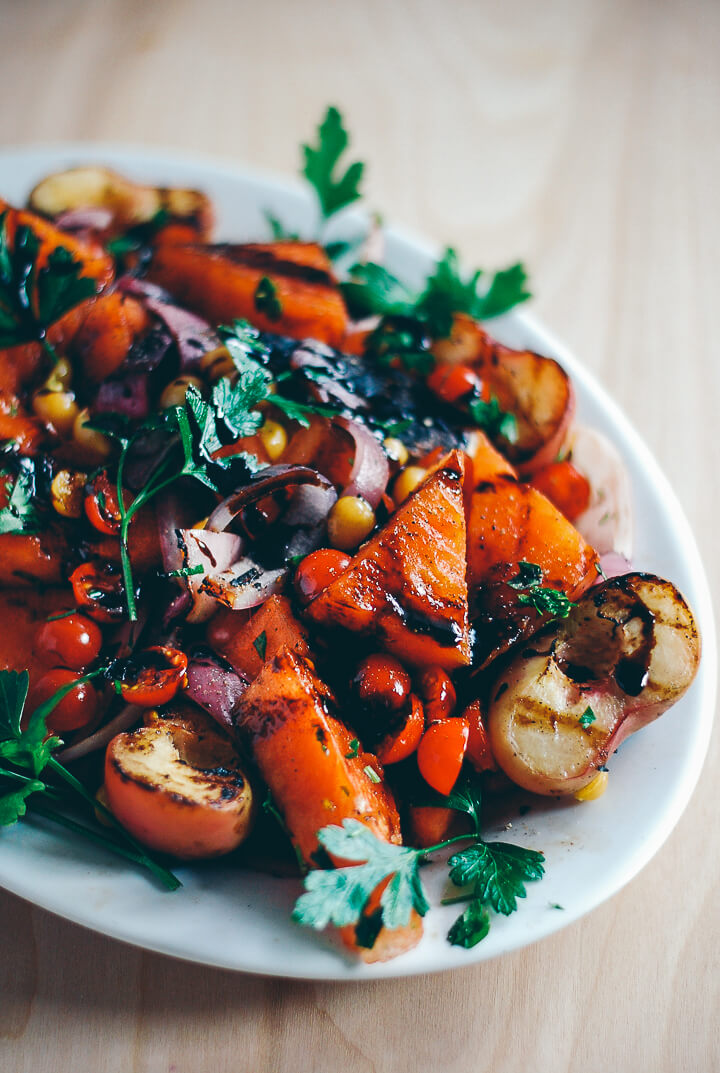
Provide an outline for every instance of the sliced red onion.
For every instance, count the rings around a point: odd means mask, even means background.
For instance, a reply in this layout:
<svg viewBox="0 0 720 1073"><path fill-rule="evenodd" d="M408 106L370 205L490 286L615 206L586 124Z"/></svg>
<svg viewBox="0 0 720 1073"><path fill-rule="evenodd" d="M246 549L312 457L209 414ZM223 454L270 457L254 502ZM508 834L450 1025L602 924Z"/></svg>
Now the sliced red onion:
<svg viewBox="0 0 720 1073"><path fill-rule="evenodd" d="M234 729L234 713L240 699L250 683L212 653L192 658L187 669L187 684L185 688L186 695L205 710L225 729Z"/></svg>
<svg viewBox="0 0 720 1073"><path fill-rule="evenodd" d="M188 589L184 589L174 597L168 605L162 617L162 622L163 628L167 629L171 628L178 619L187 617L193 606L193 600Z"/></svg>
<svg viewBox="0 0 720 1073"><path fill-rule="evenodd" d="M266 570L249 558L242 558L225 571L203 579L200 587L201 595L232 610L247 610L260 605L272 595L282 590L288 573L287 568Z"/></svg>
<svg viewBox="0 0 720 1073"><path fill-rule="evenodd" d="M118 413L133 420L143 420L148 416L150 409L147 374L143 373L129 373L121 378L106 380L100 385L92 407L93 411L97 413Z"/></svg>
<svg viewBox="0 0 720 1073"><path fill-rule="evenodd" d="M365 499L374 510L379 505L386 488L390 474L388 458L382 445L364 425L344 417L335 417L332 422L349 432L355 444L355 456L349 483L343 490L343 496L359 496Z"/></svg>
<svg viewBox="0 0 720 1073"><path fill-rule="evenodd" d="M609 552L600 556L599 563L604 573L607 578L622 576L630 572L632 568L631 562L621 554L614 552ZM598 582L605 580L598 574Z"/></svg>
<svg viewBox="0 0 720 1073"><path fill-rule="evenodd" d="M91 206L72 209L61 213L55 217L54 222L57 227L67 232L104 231L110 227L113 221L113 213L110 209Z"/></svg>
<svg viewBox="0 0 720 1073"><path fill-rule="evenodd" d="M333 486L322 486L306 484L298 487L295 492L290 503L283 516L283 523L288 526L306 529L313 528L324 522L337 499L337 492Z"/></svg>
<svg viewBox="0 0 720 1073"><path fill-rule="evenodd" d="M167 573L180 569L183 565L183 539L178 540L177 531L191 530L191 521L198 516L192 513L192 508L188 503L186 498L180 496L175 486L159 494L155 501L158 535L163 562L163 568Z"/></svg>
<svg viewBox="0 0 720 1073"><path fill-rule="evenodd" d="M165 291L156 285L126 275L118 283L118 287L127 293L143 298L146 308L156 316L167 326L177 347L183 372L197 367L203 355L219 346L219 339L207 321L193 313L174 304Z"/></svg>
<svg viewBox="0 0 720 1073"><path fill-rule="evenodd" d="M55 754L58 760L64 763L72 762L105 747L118 734L129 729L142 718L143 709L134 705L125 705L115 717L87 737L59 751Z"/></svg>
<svg viewBox="0 0 720 1073"><path fill-rule="evenodd" d="M244 486L221 502L211 514L206 523L206 531L222 532L228 529L245 508L275 491L294 485L312 484L324 488L332 487L331 482L324 476L310 467L295 465L276 465L266 467L252 476Z"/></svg>
<svg viewBox="0 0 720 1073"><path fill-rule="evenodd" d="M175 535L182 558L182 568L188 572L180 579L182 584L186 586L193 600L193 606L186 619L188 623L197 623L205 621L217 610L215 599L208 595L204 587L205 582L222 574L230 568L240 557L243 545L242 538L234 534L211 532L205 529L177 529ZM193 569L202 568L202 572L192 573Z"/></svg>

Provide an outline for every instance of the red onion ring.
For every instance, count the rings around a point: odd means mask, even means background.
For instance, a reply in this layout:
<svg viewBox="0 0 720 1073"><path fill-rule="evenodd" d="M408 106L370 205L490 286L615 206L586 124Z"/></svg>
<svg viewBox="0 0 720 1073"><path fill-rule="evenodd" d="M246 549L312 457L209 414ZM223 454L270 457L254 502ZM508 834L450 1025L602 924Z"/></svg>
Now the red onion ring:
<svg viewBox="0 0 720 1073"><path fill-rule="evenodd" d="M128 276L124 276L118 282L119 289L143 299L146 308L161 320L170 332L177 347L180 358L182 371L197 367L202 356L219 345L219 339L207 321L193 313L174 304L167 293L157 285Z"/></svg>
<svg viewBox="0 0 720 1073"><path fill-rule="evenodd" d="M348 432L355 444L355 456L349 483L343 490L343 496L359 496L365 499L374 510L380 502L385 491L390 476L389 461L382 445L368 429L360 423L344 417L333 417L333 422Z"/></svg>
<svg viewBox="0 0 720 1073"><path fill-rule="evenodd" d="M57 227L68 232L97 231L105 231L110 227L113 221L113 212L107 208L87 206L64 211L55 217L54 222Z"/></svg>
<svg viewBox="0 0 720 1073"><path fill-rule="evenodd" d="M247 679L243 677L212 655L208 654L191 659L187 669L187 684L184 691L186 695L206 711L225 729L235 730L233 715L239 700L249 684Z"/></svg>
<svg viewBox="0 0 720 1073"><path fill-rule="evenodd" d="M288 568L266 570L249 558L242 558L222 573L204 577L200 587L200 596L218 603L232 610L249 610L262 604L272 595L282 590L288 573Z"/></svg>
<svg viewBox="0 0 720 1073"><path fill-rule="evenodd" d="M241 512L248 506L273 492L292 485L310 484L324 488L332 488L331 482L319 472L309 467L297 465L277 465L266 467L249 479L248 483L221 502L210 515L205 526L206 531L223 532L229 528Z"/></svg>
<svg viewBox="0 0 720 1073"><path fill-rule="evenodd" d="M65 763L74 761L105 746L118 734L130 728L142 718L143 709L134 705L125 705L117 715L106 724L87 737L59 751L56 755L58 760Z"/></svg>

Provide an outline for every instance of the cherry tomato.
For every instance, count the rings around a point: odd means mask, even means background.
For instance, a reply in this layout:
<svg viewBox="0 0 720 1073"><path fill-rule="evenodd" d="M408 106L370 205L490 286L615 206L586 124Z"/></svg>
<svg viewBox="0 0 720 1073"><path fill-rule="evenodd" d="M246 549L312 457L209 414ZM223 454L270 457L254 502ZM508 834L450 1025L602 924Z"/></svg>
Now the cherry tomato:
<svg viewBox="0 0 720 1073"><path fill-rule="evenodd" d="M92 526L97 530L107 535L118 535L121 527L121 520L116 487L109 479L106 470L95 475L89 485L84 502L85 513Z"/></svg>
<svg viewBox="0 0 720 1073"><path fill-rule="evenodd" d="M445 402L454 403L471 394L482 396L484 386L480 378L470 366L464 365L448 365L438 364L427 379L427 385L430 390Z"/></svg>
<svg viewBox="0 0 720 1073"><path fill-rule="evenodd" d="M561 461L549 464L534 474L531 480L532 485L544 494L569 520L573 521L589 507L591 491L590 484L584 475L579 472L570 461Z"/></svg>
<svg viewBox="0 0 720 1073"><path fill-rule="evenodd" d="M97 622L118 622L125 616L125 597L120 570L115 564L96 561L82 564L71 573L70 579L76 603L88 615Z"/></svg>
<svg viewBox="0 0 720 1073"><path fill-rule="evenodd" d="M362 661L357 670L353 681L359 697L365 704L375 707L383 707L398 712L405 704L410 693L411 685L410 676L399 661L391 656L380 654L372 654Z"/></svg>
<svg viewBox="0 0 720 1073"><path fill-rule="evenodd" d="M418 767L422 776L431 787L443 795L450 793L459 775L467 748L469 733L469 725L467 719L460 717L455 717L433 723L425 732L418 747L417 754Z"/></svg>
<svg viewBox="0 0 720 1073"><path fill-rule="evenodd" d="M469 735L467 749L467 758L477 772L492 770L497 768L490 746L489 739L484 721L482 709L479 701L475 700L464 711L463 718L467 720L469 725Z"/></svg>
<svg viewBox="0 0 720 1073"><path fill-rule="evenodd" d="M102 645L102 633L96 624L84 615L74 613L45 623L36 636L34 648L37 654L49 662L78 671L84 670L97 659Z"/></svg>
<svg viewBox="0 0 720 1073"><path fill-rule="evenodd" d="M417 749L425 728L425 717L423 706L418 697L410 694L410 709L400 729L390 733L383 738L375 751L378 759L385 765L396 763L408 758Z"/></svg>
<svg viewBox="0 0 720 1073"><path fill-rule="evenodd" d="M349 566L352 558L343 552L332 548L322 548L309 554L299 564L294 577L294 583L297 594L303 603L308 604L318 595Z"/></svg>
<svg viewBox="0 0 720 1073"><path fill-rule="evenodd" d="M452 714L456 703L456 691L448 673L442 668L438 666L430 666L421 674L419 682L419 691L424 701L426 718L430 722L447 718Z"/></svg>
<svg viewBox="0 0 720 1073"><path fill-rule="evenodd" d="M181 650L168 646L153 646L114 665L113 672L115 679L119 684L120 693L127 702L143 707L155 707L164 705L173 698L184 683L188 664L187 656Z"/></svg>
<svg viewBox="0 0 720 1073"><path fill-rule="evenodd" d="M93 722L98 710L98 693L91 682L82 682L69 691L57 704L47 718L48 729L59 733L77 730L87 726ZM80 680L80 676L72 670L58 668L48 672L33 685L29 692L27 709L30 713L50 698L62 688Z"/></svg>

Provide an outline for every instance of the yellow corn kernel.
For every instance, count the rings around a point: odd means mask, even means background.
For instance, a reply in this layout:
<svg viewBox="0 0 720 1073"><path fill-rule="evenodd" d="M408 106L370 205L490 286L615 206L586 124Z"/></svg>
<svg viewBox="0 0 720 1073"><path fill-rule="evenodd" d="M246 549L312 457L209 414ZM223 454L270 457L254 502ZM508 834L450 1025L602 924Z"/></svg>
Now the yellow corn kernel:
<svg viewBox="0 0 720 1073"><path fill-rule="evenodd" d="M400 440L394 437L388 437L383 442L384 449L390 460L400 467L404 467L407 464L409 456L408 451L404 443Z"/></svg>
<svg viewBox="0 0 720 1073"><path fill-rule="evenodd" d="M236 372L236 368L226 347L220 346L205 353L200 360L200 368L207 379L212 383L224 377L230 376Z"/></svg>
<svg viewBox="0 0 720 1073"><path fill-rule="evenodd" d="M51 486L51 499L54 510L63 517L79 518L83 515L84 497L84 490L87 477L87 473L65 469L61 469L54 477Z"/></svg>
<svg viewBox="0 0 720 1073"><path fill-rule="evenodd" d="M46 388L40 388L34 395L32 401L33 412L44 422L50 424L60 435L65 436L71 433L79 411L74 394L68 391L53 391Z"/></svg>
<svg viewBox="0 0 720 1073"><path fill-rule="evenodd" d="M259 432L259 437L271 461L276 462L283 453L287 445L287 435L283 426L276 422L271 420L266 420Z"/></svg>
<svg viewBox="0 0 720 1073"><path fill-rule="evenodd" d="M184 374L167 384L160 397L159 402L160 409L165 409L176 406L183 406L188 389L191 385L200 390L204 387L203 382L196 376Z"/></svg>
<svg viewBox="0 0 720 1073"><path fill-rule="evenodd" d="M354 550L367 538L375 525L375 514L370 505L362 497L352 496L343 496L333 506L328 516L328 536L332 547L345 551Z"/></svg>
<svg viewBox="0 0 720 1073"><path fill-rule="evenodd" d="M609 779L609 775L607 771L598 771L595 777L584 787L574 793L575 799L582 802L596 800L604 794L607 788Z"/></svg>
<svg viewBox="0 0 720 1073"><path fill-rule="evenodd" d="M46 381L44 387L50 391L57 392L69 389L71 385L73 374L73 368L68 359L64 357L60 357L55 364Z"/></svg>
<svg viewBox="0 0 720 1073"><path fill-rule="evenodd" d="M407 466L398 474L393 487L393 498L398 505L405 501L412 492L417 488L427 475L427 471L421 467L417 466Z"/></svg>
<svg viewBox="0 0 720 1073"><path fill-rule="evenodd" d="M108 438L98 431L89 427L86 423L92 419L89 410L85 408L79 412L75 420L72 431L74 442L90 455L99 461L107 457L111 451L111 444Z"/></svg>

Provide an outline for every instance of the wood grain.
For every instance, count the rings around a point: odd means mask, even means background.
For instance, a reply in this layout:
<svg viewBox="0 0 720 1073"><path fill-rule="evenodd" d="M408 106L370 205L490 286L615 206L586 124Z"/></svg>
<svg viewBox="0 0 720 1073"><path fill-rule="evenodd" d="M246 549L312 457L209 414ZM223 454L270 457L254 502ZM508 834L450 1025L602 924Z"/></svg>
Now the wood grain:
<svg viewBox="0 0 720 1073"><path fill-rule="evenodd" d="M297 145L329 100L343 106L360 154L370 162L369 197L391 219L462 250L468 262L499 263L523 257L532 268L537 312L604 380L649 443L678 492L704 553L714 594L720 593L717 549L720 374L714 318L720 286L717 183L720 172L720 5L704 0L680 2L485 0L365 0L266 0L262 4L131 0L0 0L0 144L102 138L196 150L291 173L297 167ZM710 1073L718 1068L720 838L715 786L720 766L717 734L692 804L663 850L630 886L591 916L539 945L489 964L435 977L350 986L275 982L189 966L110 942L0 893L0 1070L7 1073L231 1070L235 1073L336 1072L553 1073Z"/></svg>

